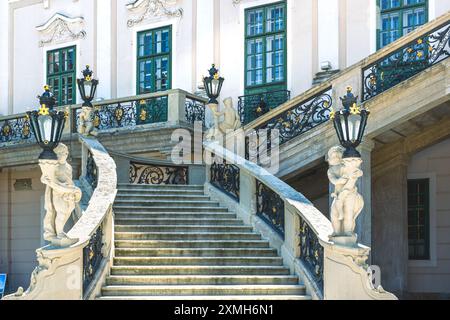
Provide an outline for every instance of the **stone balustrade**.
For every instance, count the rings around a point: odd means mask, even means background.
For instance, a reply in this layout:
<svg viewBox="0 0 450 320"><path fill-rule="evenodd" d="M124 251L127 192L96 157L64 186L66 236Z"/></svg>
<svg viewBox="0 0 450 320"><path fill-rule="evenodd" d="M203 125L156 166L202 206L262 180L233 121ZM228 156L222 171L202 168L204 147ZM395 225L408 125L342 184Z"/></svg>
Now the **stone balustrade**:
<svg viewBox="0 0 450 320"><path fill-rule="evenodd" d="M348 248L337 245L330 241L329 236L334 232L331 223L308 199L288 185L264 169L253 163L220 146L217 142L204 142L204 148L208 154L205 158L211 160L206 169L206 180L205 189L207 194L213 199L219 201L233 211L246 223L251 225L260 232L282 256L285 264L304 281L309 294L315 299L365 299L369 300L396 299L394 295L386 292L380 287L376 288L372 282L366 262L370 248L360 245L356 248ZM239 190L233 190L239 193L238 198L229 194L229 189L226 184L218 184L215 177L211 177L211 167L217 166L219 162L228 166L232 165L235 169L226 173L239 175L239 177L233 177L227 176L224 180L239 181ZM260 193L261 188L266 189Z"/></svg>

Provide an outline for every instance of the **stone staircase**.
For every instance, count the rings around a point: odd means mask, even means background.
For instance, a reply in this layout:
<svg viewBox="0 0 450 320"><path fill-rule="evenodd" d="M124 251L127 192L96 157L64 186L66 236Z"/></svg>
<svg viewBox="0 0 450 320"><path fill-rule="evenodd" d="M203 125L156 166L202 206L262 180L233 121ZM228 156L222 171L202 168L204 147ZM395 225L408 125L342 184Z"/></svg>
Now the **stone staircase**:
<svg viewBox="0 0 450 320"><path fill-rule="evenodd" d="M170 185L154 186L132 185L120 185L114 208L115 214L115 256L111 271L102 290L101 299L204 300L303 300L310 299L297 276L292 276L275 250L270 247L268 242L237 218L236 215L204 195L203 186L178 186Z"/></svg>

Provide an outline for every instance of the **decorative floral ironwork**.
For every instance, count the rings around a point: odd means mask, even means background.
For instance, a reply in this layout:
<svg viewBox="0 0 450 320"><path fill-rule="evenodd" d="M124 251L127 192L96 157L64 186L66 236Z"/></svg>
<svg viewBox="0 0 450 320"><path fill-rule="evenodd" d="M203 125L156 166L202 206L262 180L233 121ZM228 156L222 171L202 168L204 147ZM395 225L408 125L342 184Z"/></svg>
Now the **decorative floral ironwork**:
<svg viewBox="0 0 450 320"><path fill-rule="evenodd" d="M8 142L15 141L28 140L34 137L31 128L29 120L26 116L23 117L10 119L6 120L2 123L0 123L0 142Z"/></svg>
<svg viewBox="0 0 450 320"><path fill-rule="evenodd" d="M103 229L100 225L96 231L91 237L87 246L83 250L83 291L85 291L91 283L95 276L98 269L103 258L102 250L103 246Z"/></svg>
<svg viewBox="0 0 450 320"><path fill-rule="evenodd" d="M261 116L273 109L277 107L290 99L290 91L284 90L278 90L280 91L275 91L264 93L243 96L239 97L238 106L238 111L240 115L242 124L245 125L256 119Z"/></svg>
<svg viewBox="0 0 450 320"><path fill-rule="evenodd" d="M130 164L129 180L131 184L163 185L188 185L188 167L178 166L173 166L155 165L132 162Z"/></svg>
<svg viewBox="0 0 450 320"><path fill-rule="evenodd" d="M112 104L96 105L93 118L94 126L99 130L103 130L115 128L131 127L144 124L166 122L168 118L168 99L166 95L162 97L159 97L121 102ZM76 112L77 115L81 111L79 108ZM77 116L77 126L79 120ZM77 128L74 126L73 130Z"/></svg>
<svg viewBox="0 0 450 320"><path fill-rule="evenodd" d="M385 91L404 81L447 58L450 56L450 21L436 28L427 34L418 38L401 48L391 53L374 63L368 66L363 69L363 99L364 101L376 96Z"/></svg>
<svg viewBox="0 0 450 320"><path fill-rule="evenodd" d="M86 166L86 179L94 190L97 187L98 179L98 169L91 152L88 152Z"/></svg>
<svg viewBox="0 0 450 320"><path fill-rule="evenodd" d="M231 197L238 201L239 201L240 197L240 169L236 165L228 164L223 159L223 163L219 163L215 162L211 165L210 170L210 180L211 184Z"/></svg>
<svg viewBox="0 0 450 320"><path fill-rule="evenodd" d="M283 237L285 232L285 221L284 217L285 211L284 202L279 195L258 180L256 181L257 197L257 215L265 221L277 232Z"/></svg>
<svg viewBox="0 0 450 320"><path fill-rule="evenodd" d="M196 122L202 122L203 126L205 126L205 103L191 98L186 98L185 107L186 121L193 124Z"/></svg>
<svg viewBox="0 0 450 320"><path fill-rule="evenodd" d="M328 88L327 90L321 92L305 101L298 104L292 108L271 119L270 121L258 127L257 130L262 129L278 130L280 139L280 145L300 135L329 120L333 104L332 95L332 89Z"/></svg>
<svg viewBox="0 0 450 320"><path fill-rule="evenodd" d="M300 218L300 235L299 233L300 258L304 263L314 277L316 282L321 289L323 286L323 277L324 257L324 253L323 248L320 244L317 236L304 219Z"/></svg>

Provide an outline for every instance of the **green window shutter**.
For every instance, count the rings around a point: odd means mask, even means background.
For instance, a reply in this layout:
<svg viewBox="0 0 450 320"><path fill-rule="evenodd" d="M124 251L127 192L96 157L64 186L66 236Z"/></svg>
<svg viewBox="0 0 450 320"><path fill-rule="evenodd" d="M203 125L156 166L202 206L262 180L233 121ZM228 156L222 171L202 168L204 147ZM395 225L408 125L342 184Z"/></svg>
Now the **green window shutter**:
<svg viewBox="0 0 450 320"><path fill-rule="evenodd" d="M152 93L152 92L165 91L171 89L172 47L172 27L170 26L139 32L137 36L137 94Z"/></svg>
<svg viewBox="0 0 450 320"><path fill-rule="evenodd" d="M428 22L428 0L377 0L377 5L380 10L379 23L379 28L377 31L377 48L380 49L385 46L410 32L420 26Z"/></svg>
<svg viewBox="0 0 450 320"><path fill-rule="evenodd" d="M251 8L245 11L245 84L245 94L254 94L278 90L286 90L287 84L287 47L286 34L287 18L286 1L268 5Z"/></svg>
<svg viewBox="0 0 450 320"><path fill-rule="evenodd" d="M72 45L71 47L56 49L47 52L47 85L48 83L57 101L57 105L60 106L72 104L76 104L76 47Z"/></svg>
<svg viewBox="0 0 450 320"><path fill-rule="evenodd" d="M409 257L410 260L430 260L430 223L429 225L430 217L430 179L420 179L418 180L408 180L408 235Z"/></svg>

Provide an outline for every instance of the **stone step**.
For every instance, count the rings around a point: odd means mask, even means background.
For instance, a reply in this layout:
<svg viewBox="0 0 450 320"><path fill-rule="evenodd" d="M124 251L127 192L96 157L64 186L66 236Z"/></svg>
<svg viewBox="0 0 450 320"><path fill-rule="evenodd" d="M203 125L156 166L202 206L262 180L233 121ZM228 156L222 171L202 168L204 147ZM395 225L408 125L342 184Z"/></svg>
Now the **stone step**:
<svg viewBox="0 0 450 320"><path fill-rule="evenodd" d="M229 249L221 248L157 248L153 249L145 248L115 248L115 257L125 257L129 256L140 257L237 257L241 256L248 257L277 257L277 250L270 248L227 248Z"/></svg>
<svg viewBox="0 0 450 320"><path fill-rule="evenodd" d="M165 189L162 194L161 190L154 189L136 188L132 188L128 189L118 189L118 196L122 196L130 194L141 195L166 195L170 196L183 195L189 196L187 195L200 196L205 196L204 194L204 190L202 189L189 189L185 190L181 189Z"/></svg>
<svg viewBox="0 0 450 320"><path fill-rule="evenodd" d="M222 232L210 233L196 233L174 232L169 233L167 232L160 233L156 232L115 232L115 239L120 240L261 240L261 235L257 233L226 233Z"/></svg>
<svg viewBox="0 0 450 320"><path fill-rule="evenodd" d="M179 225L210 225L214 224L221 225L243 225L243 221L236 219L228 219L194 218L186 218L182 219L174 218L119 218L118 219L116 215L115 222L116 225L159 225L172 225L170 226Z"/></svg>
<svg viewBox="0 0 450 320"><path fill-rule="evenodd" d="M282 266L262 266L258 265L232 266L203 266L163 265L157 266L112 266L111 271L111 275L188 275L255 275L261 275L265 276L274 275L290 275L290 270Z"/></svg>
<svg viewBox="0 0 450 320"><path fill-rule="evenodd" d="M175 212L171 211L163 212L135 212L119 211L115 210L115 220L126 219L167 219L165 218L173 219L171 218L180 219L192 219L196 220L205 219L236 219L236 214L231 212L214 213L202 212L204 213L194 212Z"/></svg>
<svg viewBox="0 0 450 320"><path fill-rule="evenodd" d="M211 201L195 201L173 200L169 201L165 200L140 200L116 199L114 203L114 208L119 207L122 205L127 205L131 206L144 207L150 209L153 207L174 207L178 208L191 207L209 207L207 208L214 207L218 207L221 205L217 202Z"/></svg>
<svg viewBox="0 0 450 320"><path fill-rule="evenodd" d="M192 201L202 201L200 202L210 201L210 197L203 195L196 195L175 193L172 195L163 194L165 195L150 194L146 193L145 194L127 193L121 193L116 196L116 201L122 202L127 201L134 202L138 202L144 201L142 202L157 201L159 202L164 201L185 201L188 203Z"/></svg>
<svg viewBox="0 0 450 320"><path fill-rule="evenodd" d="M232 301L236 300L239 301L275 301L279 300L284 301L295 301L312 300L310 296L306 295L231 295L223 296L219 295L215 296L205 295L191 296L182 296L184 295L176 296L130 296L127 295L123 296L102 296L96 299L101 300L141 300L184 301ZM218 312L217 310L214 311Z"/></svg>
<svg viewBox="0 0 450 320"><path fill-rule="evenodd" d="M127 295L139 296L180 295L305 295L305 287L302 285L188 285L166 286L162 285L136 286L131 285L129 286L124 285L122 286L106 286L102 288L102 295L106 296Z"/></svg>
<svg viewBox="0 0 450 320"><path fill-rule="evenodd" d="M196 225L192 226L188 225L119 225L115 224L115 232L166 232L164 231L171 232L228 232L232 233L241 232L252 232L253 228L248 226L243 225L233 226L228 225L224 226L216 225Z"/></svg>
<svg viewBox="0 0 450 320"><path fill-rule="evenodd" d="M218 248L222 249L229 248L269 248L269 242L265 240L246 240L242 241L238 240L211 240L207 241L201 240L200 241L196 240L115 240L115 248L138 248L154 248L158 249L165 248L169 249L173 248L177 249L182 248L190 249L197 248Z"/></svg>
<svg viewBox="0 0 450 320"><path fill-rule="evenodd" d="M106 285L185 285L250 285L248 284L257 285L295 285L299 284L298 278L295 276L254 276L246 275L224 276L211 275L205 276L175 276L109 276L106 280Z"/></svg>
<svg viewBox="0 0 450 320"><path fill-rule="evenodd" d="M234 266L259 265L264 266L281 266L283 262L282 258L278 257L114 257L113 262L114 266L122 266L126 265L131 266L160 265L171 265L194 266L200 266L204 265L213 266L227 266L225 265Z"/></svg>
<svg viewBox="0 0 450 320"><path fill-rule="evenodd" d="M117 186L119 191L125 189L129 190L130 189L144 189L148 190L150 189L163 191L168 189L171 190L171 189L176 190L199 190L203 191L205 186L201 185L156 185L134 184L125 184L119 183Z"/></svg>
<svg viewBox="0 0 450 320"><path fill-rule="evenodd" d="M113 207L115 212L121 213L126 212L124 213L131 212L146 212L150 213L155 212L173 212L177 210L181 213L186 212L204 212L208 213L219 212L229 212L227 208L217 206L211 207L186 206L178 207L170 206L166 205L162 206L151 206L153 207L148 206L126 205L116 205Z"/></svg>

